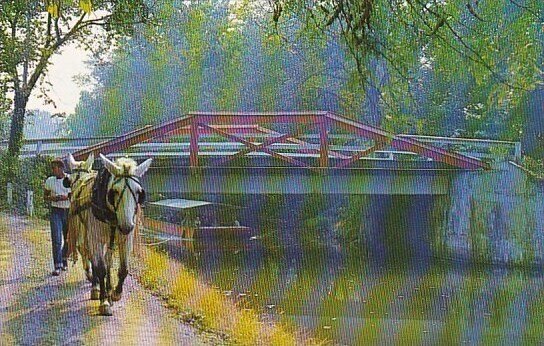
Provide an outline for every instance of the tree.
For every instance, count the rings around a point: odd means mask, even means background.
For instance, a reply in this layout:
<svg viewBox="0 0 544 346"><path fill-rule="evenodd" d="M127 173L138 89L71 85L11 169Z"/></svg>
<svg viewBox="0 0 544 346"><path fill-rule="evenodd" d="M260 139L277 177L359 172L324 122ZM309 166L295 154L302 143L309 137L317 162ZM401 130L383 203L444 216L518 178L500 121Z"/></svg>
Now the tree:
<svg viewBox="0 0 544 346"><path fill-rule="evenodd" d="M8 154L14 157L18 155L21 147L26 109L30 95L41 85L40 91L47 102L52 102L47 96L47 86L44 80L53 55L59 53L62 47L70 43L77 43L83 48L98 56L109 51L111 46L122 44L124 38L133 34L135 25L149 23L157 19L152 14L152 8L146 0L17 0L2 0L0 4L0 87L5 86L13 96Z"/></svg>
<svg viewBox="0 0 544 346"><path fill-rule="evenodd" d="M453 0L268 0L268 7L271 19L280 32L283 27L300 27L313 35L316 31L324 35L341 38L354 61L361 85L366 88L379 88L382 102L393 116L400 114L407 109L417 110L417 98L412 95L420 82L422 68L430 69L434 80L439 80L453 87L460 84L469 85L472 92L470 103L477 106L484 99L486 111L499 114L510 113L525 95L542 83L541 63L543 46L542 22L544 15L544 2L537 0L507 0L485 1L471 0L465 1ZM374 67L377 61L386 66L387 82L380 85L380 77Z"/></svg>

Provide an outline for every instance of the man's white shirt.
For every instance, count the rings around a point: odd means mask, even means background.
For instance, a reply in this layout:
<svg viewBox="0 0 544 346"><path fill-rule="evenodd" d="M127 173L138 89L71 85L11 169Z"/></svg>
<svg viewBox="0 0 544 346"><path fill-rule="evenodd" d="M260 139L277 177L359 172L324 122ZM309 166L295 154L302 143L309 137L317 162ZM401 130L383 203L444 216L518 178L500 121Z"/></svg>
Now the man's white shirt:
<svg viewBox="0 0 544 346"><path fill-rule="evenodd" d="M71 189L64 187L63 183L64 175L62 178L58 178L55 176L51 176L46 179L45 184L45 189L51 191L51 195L52 197L56 196L61 195L67 196ZM51 204L52 207L61 208L65 209L70 207L70 203L69 199L64 201L52 201Z"/></svg>

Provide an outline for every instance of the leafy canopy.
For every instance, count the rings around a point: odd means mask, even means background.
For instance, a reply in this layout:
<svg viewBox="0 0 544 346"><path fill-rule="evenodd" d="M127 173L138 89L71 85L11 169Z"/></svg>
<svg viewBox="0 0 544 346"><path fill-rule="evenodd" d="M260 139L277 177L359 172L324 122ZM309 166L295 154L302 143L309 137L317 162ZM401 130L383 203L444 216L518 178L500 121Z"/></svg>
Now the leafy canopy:
<svg viewBox="0 0 544 346"><path fill-rule="evenodd" d="M109 51L111 46L123 42L122 38L133 34L135 24L152 21L151 9L144 0L127 0L111 1L89 0L45 0L39 1L5 0L0 3L0 81L12 91L22 91L25 97L29 96L39 80L45 75L52 55L56 53L69 42L78 42L80 46L90 51L97 56Z"/></svg>
<svg viewBox="0 0 544 346"><path fill-rule="evenodd" d="M349 53L353 58L361 86L379 89L382 102L396 118L408 109L412 114L418 107L421 93L436 100L451 100L453 88L468 90L466 100L462 100L468 108L477 108L483 105L482 114L510 114L527 93L542 84L542 63L544 4L541 0L497 0L489 1L467 0L269 0L268 4L273 21L280 32L296 27L307 34L342 38ZM429 80L434 81L432 90L421 90L422 85L427 85ZM441 111L446 105L442 102L438 102L434 111ZM385 76L377 66L384 66L387 72Z"/></svg>

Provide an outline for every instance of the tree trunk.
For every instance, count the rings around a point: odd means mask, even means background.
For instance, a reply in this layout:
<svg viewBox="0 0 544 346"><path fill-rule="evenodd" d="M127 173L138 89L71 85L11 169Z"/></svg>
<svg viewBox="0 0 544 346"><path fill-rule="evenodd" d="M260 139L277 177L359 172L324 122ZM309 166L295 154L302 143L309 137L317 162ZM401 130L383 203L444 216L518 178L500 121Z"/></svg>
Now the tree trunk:
<svg viewBox="0 0 544 346"><path fill-rule="evenodd" d="M14 103L14 110L11 123L9 143L8 152L10 156L14 157L18 157L22 146L24 125L25 116L28 99L23 93L23 92L19 90L15 92Z"/></svg>

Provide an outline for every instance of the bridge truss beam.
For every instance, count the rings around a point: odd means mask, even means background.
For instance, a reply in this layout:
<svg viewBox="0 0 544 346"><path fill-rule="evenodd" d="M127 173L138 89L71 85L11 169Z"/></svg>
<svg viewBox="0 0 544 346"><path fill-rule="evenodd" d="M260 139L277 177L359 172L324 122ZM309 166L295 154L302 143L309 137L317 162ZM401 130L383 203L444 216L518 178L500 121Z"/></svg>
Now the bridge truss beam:
<svg viewBox="0 0 544 346"><path fill-rule="evenodd" d="M75 159L81 159L92 153L96 154L100 153L105 154L123 150L135 144L155 139L164 139L177 135L189 135L189 163L191 167L199 167L199 138L213 134L245 145L246 147L233 154L228 155L215 164L223 165L257 151L265 153L277 159L293 165L313 170L327 168L348 168L364 157L387 146L397 149L416 153L422 156L457 168L468 169L489 169L489 165L478 159L450 151L403 136L396 136L379 128L363 124L357 121L330 112L318 111L309 112L270 112L266 113L247 112L243 113L229 112L193 112L179 118L154 126L149 125L137 130L126 133L116 138L104 141L73 153ZM373 145L363 148L354 154L346 155L331 149L330 135L332 131L339 129L350 133L361 139L374 141ZM306 132L317 127L318 149L311 143L297 138ZM295 153L284 153L272 148L273 144L286 143L299 144ZM297 159L297 154L311 153L318 157L315 165ZM259 133L266 136L259 142L243 137L252 133ZM264 127L271 125L282 128L294 126L296 131L275 130ZM331 166L331 158L335 158L335 164Z"/></svg>

